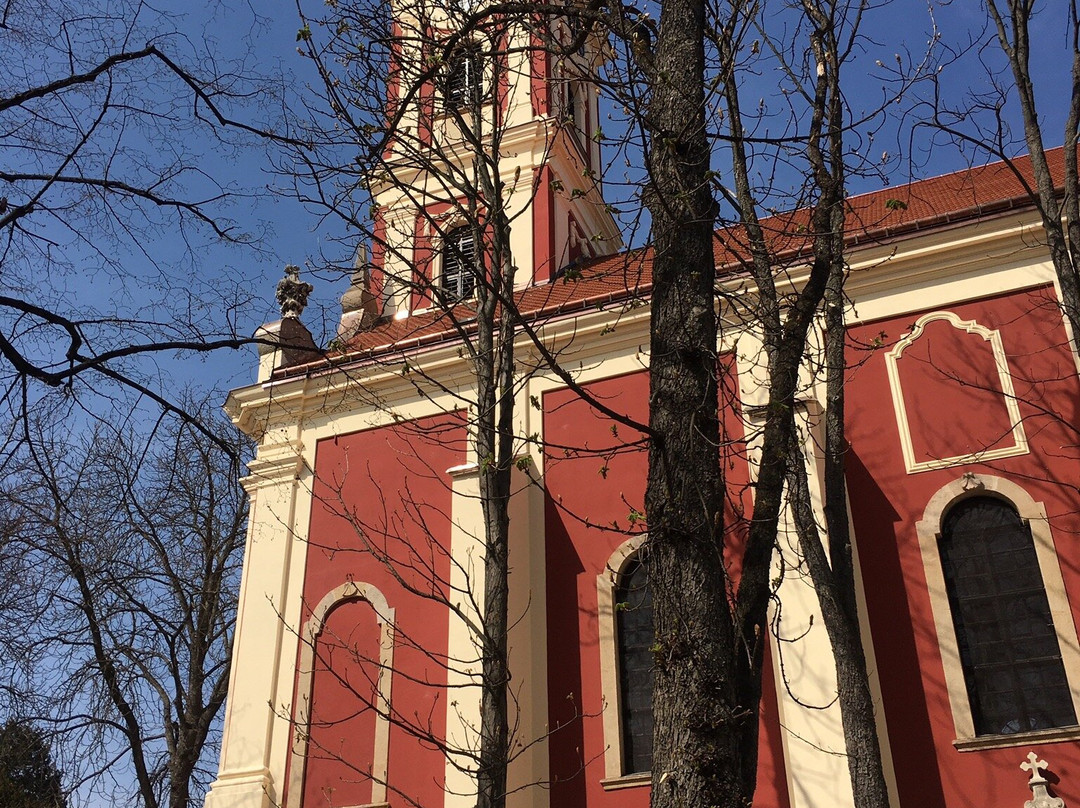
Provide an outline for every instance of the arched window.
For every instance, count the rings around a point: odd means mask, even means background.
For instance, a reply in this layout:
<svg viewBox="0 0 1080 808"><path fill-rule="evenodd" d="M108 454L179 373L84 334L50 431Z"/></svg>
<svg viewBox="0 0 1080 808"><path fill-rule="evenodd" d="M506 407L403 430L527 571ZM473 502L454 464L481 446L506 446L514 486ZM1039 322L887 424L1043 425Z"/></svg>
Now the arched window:
<svg viewBox="0 0 1080 808"><path fill-rule="evenodd" d="M652 598L647 583L647 567L636 554L627 561L617 579L615 589L617 665L620 701L622 768L623 775L650 771L652 762L652 741L653 719L651 702L653 678L653 656L654 636Z"/></svg>
<svg viewBox="0 0 1080 808"><path fill-rule="evenodd" d="M477 251L472 227L462 226L451 230L445 237L442 254L442 268L439 285L450 300L462 300L472 297L475 289L477 268Z"/></svg>
<svg viewBox="0 0 1080 808"><path fill-rule="evenodd" d="M989 496L977 496L961 500L947 511L942 521L938 549L976 736L1009 734L1076 725L1076 715L1031 531L1016 509L1004 500Z"/></svg>

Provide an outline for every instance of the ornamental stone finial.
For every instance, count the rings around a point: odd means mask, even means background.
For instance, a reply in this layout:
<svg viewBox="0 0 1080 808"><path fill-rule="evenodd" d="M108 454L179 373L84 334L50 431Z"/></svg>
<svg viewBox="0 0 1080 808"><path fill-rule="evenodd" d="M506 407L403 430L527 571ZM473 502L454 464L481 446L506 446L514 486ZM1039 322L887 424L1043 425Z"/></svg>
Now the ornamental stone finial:
<svg viewBox="0 0 1080 808"><path fill-rule="evenodd" d="M1040 760L1035 752L1029 752L1026 762L1019 764L1022 770L1032 772L1028 784L1033 794L1033 799L1026 801L1023 808L1066 808L1063 799L1049 796L1047 789L1049 782L1042 774L1042 770L1047 769L1048 765L1045 760Z"/></svg>
<svg viewBox="0 0 1080 808"><path fill-rule="evenodd" d="M286 265L285 270L285 276L278 284L276 288L276 297L283 318L299 318L306 305L308 297L313 289L312 285L299 279L299 267L295 265Z"/></svg>

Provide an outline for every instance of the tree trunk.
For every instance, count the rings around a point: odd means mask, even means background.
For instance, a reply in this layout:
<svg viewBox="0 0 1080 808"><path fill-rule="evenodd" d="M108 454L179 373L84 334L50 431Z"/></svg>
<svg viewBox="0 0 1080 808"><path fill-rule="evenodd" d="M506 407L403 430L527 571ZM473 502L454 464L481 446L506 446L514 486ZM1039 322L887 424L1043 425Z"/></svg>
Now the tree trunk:
<svg viewBox="0 0 1080 808"><path fill-rule="evenodd" d="M704 90L704 5L702 0L672 0L663 4L655 56L655 80L647 118L650 136L648 206L652 216L654 243L650 385L650 445L647 493L649 582L653 599L655 635L654 722L652 801L654 808L693 806L741 808L749 803L741 785L738 724L743 720L730 672L734 649L722 551L722 482L720 470L713 239L715 207L708 184L709 150L705 135Z"/></svg>
<svg viewBox="0 0 1080 808"><path fill-rule="evenodd" d="M884 775L874 707L855 605L854 585L842 583L835 564L830 568L810 502L805 458L797 443L792 444L790 467L789 494L804 559L810 572L833 654L837 680L837 690L854 801L859 808L889 808L889 799ZM845 529L828 536L833 550L839 545L850 553L849 531ZM827 522L831 525L841 516L833 512L835 491L826 491ZM847 520L846 496L841 489L844 500L842 519Z"/></svg>
<svg viewBox="0 0 1080 808"><path fill-rule="evenodd" d="M485 277L484 261L480 261L476 283L478 302L478 327L475 366L477 385L477 453L479 465L479 487L484 526L485 557L481 646L481 724L476 808L505 808L510 757L510 739L507 689L510 677L508 653L509 609L509 508L514 457L514 359L515 311L512 302L515 274L510 247L511 228L504 209L502 194L493 176L497 173L485 160L477 160L474 185L487 201L488 215L492 224L492 254L490 278ZM482 133L482 113L477 107L473 112L473 131L479 140ZM493 132L493 154L498 154L498 134ZM482 240L474 237L474 244L482 245Z"/></svg>
<svg viewBox="0 0 1080 808"><path fill-rule="evenodd" d="M509 518L508 514L512 460L504 450L507 411L512 412L513 396L503 383L506 358L512 363L512 341L502 341L503 331L496 321L496 295L479 283L482 315L478 318L476 373L478 391L477 434L476 445L479 465L479 489L484 525L484 580L482 630L479 640L481 648L481 717L479 759L477 775L477 808L502 808L505 804L509 750L507 687L509 677L507 632L508 628Z"/></svg>

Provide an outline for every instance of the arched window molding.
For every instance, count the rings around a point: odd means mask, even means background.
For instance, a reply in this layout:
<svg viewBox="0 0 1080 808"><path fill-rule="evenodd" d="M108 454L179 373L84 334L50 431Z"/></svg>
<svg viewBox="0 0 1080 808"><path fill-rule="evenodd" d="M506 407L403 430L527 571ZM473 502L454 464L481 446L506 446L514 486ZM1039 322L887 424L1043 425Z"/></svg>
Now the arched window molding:
<svg viewBox="0 0 1080 808"><path fill-rule="evenodd" d="M965 321L951 311L939 311L925 314L916 321L912 330L887 353L885 359L906 470L912 473L1027 454L1028 446L1021 416L1000 334L997 330L990 329L972 320ZM920 461L915 456L911 430L899 372L899 363L906 349L916 342L930 322L944 320L957 329L980 336L990 345L1012 428L1013 445L995 448L963 455Z"/></svg>
<svg viewBox="0 0 1080 808"><path fill-rule="evenodd" d="M1080 737L1080 727L1075 726L1002 735L976 736L973 718L940 556L939 541L943 518L950 507L965 499L978 496L998 497L1012 505L1029 526L1067 678L1074 710L1080 717L1080 646L1045 508L1017 484L997 476L969 473L940 489L930 500L916 528L956 735L955 745L959 750L1022 745Z"/></svg>
<svg viewBox="0 0 1080 808"><path fill-rule="evenodd" d="M302 800L310 724L311 697L314 680L315 647L330 612L341 603L360 600L366 601L373 608L380 629L379 644L379 672L378 676L375 727L374 752L371 769L372 790L370 803L362 808L380 808L386 805L386 787L388 764L391 694L394 642L394 609L389 606L384 595L372 584L349 581L328 592L315 607L301 631L301 647L297 678L297 703L294 713L294 734L287 805L291 808L299 808Z"/></svg>
<svg viewBox="0 0 1080 808"><path fill-rule="evenodd" d="M617 633L616 592L620 576L643 546L647 538L645 534L629 538L613 552L604 569L597 578L599 645L602 693L604 702L602 715L605 746L605 778L601 783L607 790L647 784L652 776L647 772L625 773L623 769L624 751L620 683L618 668L619 647Z"/></svg>

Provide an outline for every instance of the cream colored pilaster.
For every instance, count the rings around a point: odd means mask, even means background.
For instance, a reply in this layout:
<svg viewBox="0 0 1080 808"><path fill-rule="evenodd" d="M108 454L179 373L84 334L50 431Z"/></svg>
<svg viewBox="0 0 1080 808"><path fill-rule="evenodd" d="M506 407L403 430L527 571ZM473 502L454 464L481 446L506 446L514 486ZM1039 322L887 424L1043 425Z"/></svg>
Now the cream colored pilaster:
<svg viewBox="0 0 1080 808"><path fill-rule="evenodd" d="M232 655L233 664L228 694L219 773L206 799L206 808L273 808L281 803L289 741L289 724L297 647L297 630L303 557L298 525L306 525L310 497L302 494L301 481L303 466L302 447L293 428L265 436L256 459L249 464L250 474L242 481L250 497L250 518Z"/></svg>
<svg viewBox="0 0 1080 808"><path fill-rule="evenodd" d="M549 804L549 791L541 786L548 783L546 598L543 493L524 470L514 469L511 486L509 552L509 665L511 674L508 701L512 761L508 773L508 807L513 808L546 808ZM446 808L475 805L475 766L468 756L479 751L481 654L474 625L479 628L484 599L484 535L477 466L470 464L449 470L452 476L451 578L451 612L449 616L449 654L447 714L447 745L450 750L446 767Z"/></svg>
<svg viewBox="0 0 1080 808"><path fill-rule="evenodd" d="M445 808L467 808L475 804L476 784L474 763L471 756L479 751L481 658L477 638L483 607L483 580L484 570L483 521L479 495L478 467L471 463L448 470L452 477L450 604L449 612L446 737L448 751L445 772Z"/></svg>
<svg viewBox="0 0 1080 808"><path fill-rule="evenodd" d="M512 728L511 753L514 757L508 771L508 808L546 808L550 803L550 790L542 786L549 782L547 731L548 712L545 525L543 491L532 476L533 466L527 471L515 469L511 485L509 553L509 665L510 669L509 720Z"/></svg>
<svg viewBox="0 0 1080 808"><path fill-rule="evenodd" d="M832 651L809 572L802 560L792 515L786 507L780 514L772 577L779 582L777 610L773 616L770 649L773 655L778 708L791 808L843 808L854 805L849 776ZM751 475L755 477L761 452L760 439L764 419L757 415L767 403L767 362L760 341L750 334L741 335L738 342L740 394L747 416L748 458ZM811 458L809 485L816 515L821 513L821 476L817 461L818 455L812 434L820 419L816 401L811 401L803 411L803 427L806 457ZM805 376L804 389L813 390L812 380Z"/></svg>
<svg viewBox="0 0 1080 808"><path fill-rule="evenodd" d="M781 579L778 593L780 606L774 622L775 630L771 649L774 654L779 717L783 732L786 769L792 808L836 808L854 806L840 708L838 702L833 650L824 625L816 592L801 553L792 513L787 508L781 513L774 577ZM824 525L821 506L821 471L814 432L821 422L815 403L810 401L803 425L804 454L809 460L810 492L819 527Z"/></svg>

